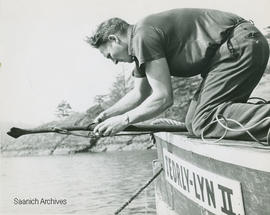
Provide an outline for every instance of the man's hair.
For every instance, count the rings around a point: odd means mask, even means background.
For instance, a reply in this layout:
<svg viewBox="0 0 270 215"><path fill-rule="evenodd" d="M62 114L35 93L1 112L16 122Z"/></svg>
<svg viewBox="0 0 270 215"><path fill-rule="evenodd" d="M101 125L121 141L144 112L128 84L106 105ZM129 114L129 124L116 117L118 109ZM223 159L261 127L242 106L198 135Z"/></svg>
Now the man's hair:
<svg viewBox="0 0 270 215"><path fill-rule="evenodd" d="M106 43L108 40L108 36L112 34L117 34L122 35L126 33L129 26L129 24L125 21L119 18L112 18L110 19L105 21L100 24L95 31L92 36L88 37L87 36L86 42L90 44L92 47L97 48L101 45Z"/></svg>

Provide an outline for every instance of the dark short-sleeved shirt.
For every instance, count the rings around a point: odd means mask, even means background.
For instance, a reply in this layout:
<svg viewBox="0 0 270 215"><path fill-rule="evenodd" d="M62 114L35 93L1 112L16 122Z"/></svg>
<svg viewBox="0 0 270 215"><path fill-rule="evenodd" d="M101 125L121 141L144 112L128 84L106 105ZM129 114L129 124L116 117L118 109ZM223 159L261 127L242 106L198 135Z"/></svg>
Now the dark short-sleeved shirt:
<svg viewBox="0 0 270 215"><path fill-rule="evenodd" d="M129 55L133 56L135 60L136 66L133 72L134 77L145 77L145 63L165 57L168 63L171 76L188 77L205 73L208 65L217 49L228 37L231 30L239 23L243 22L244 19L234 14L210 9L190 9L184 8L182 9L175 9L147 16L136 24L131 26L128 31L128 38L129 42L128 47Z"/></svg>

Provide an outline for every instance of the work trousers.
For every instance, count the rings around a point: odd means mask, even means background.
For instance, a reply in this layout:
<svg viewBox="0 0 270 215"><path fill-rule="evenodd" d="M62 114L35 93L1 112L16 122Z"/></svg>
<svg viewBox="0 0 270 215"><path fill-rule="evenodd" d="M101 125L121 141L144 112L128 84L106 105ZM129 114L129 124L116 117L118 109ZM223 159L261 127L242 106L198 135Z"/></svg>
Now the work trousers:
<svg viewBox="0 0 270 215"><path fill-rule="evenodd" d="M191 102L186 118L186 125L189 132L197 136L201 136L203 130L204 137L212 138L220 138L224 133L225 129L218 123L214 121L218 114L230 119L236 120L246 127L249 127L260 121L266 117L270 117L270 104L251 104L247 103L249 97L253 90L259 82L265 70L269 56L269 47L266 39L256 27L251 22L244 22L235 27L230 34L228 38L219 48L210 62L208 72L194 96ZM250 130L250 133L260 140L265 141L270 127L270 121L269 119ZM234 139L250 140L251 138L243 131L228 131L225 138ZM234 129L242 129L239 125L230 121L224 121L223 118L219 117L223 123Z"/></svg>

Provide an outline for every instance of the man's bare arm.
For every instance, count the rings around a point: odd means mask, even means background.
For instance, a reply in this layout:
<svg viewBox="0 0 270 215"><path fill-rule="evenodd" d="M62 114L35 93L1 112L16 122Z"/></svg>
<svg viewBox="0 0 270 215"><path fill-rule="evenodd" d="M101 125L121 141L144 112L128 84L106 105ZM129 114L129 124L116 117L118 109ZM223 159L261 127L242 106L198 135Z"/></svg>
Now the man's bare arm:
<svg viewBox="0 0 270 215"><path fill-rule="evenodd" d="M102 121L111 117L125 113L130 110L135 108L143 102L151 93L151 88L148 82L147 78L135 78L134 83L134 88L116 103L114 105L107 109L103 112L96 118L101 117Z"/></svg>
<svg viewBox="0 0 270 215"><path fill-rule="evenodd" d="M152 93L141 105L134 109L126 113L129 117L130 123L135 123L147 120L152 118L158 115L166 109L173 104L173 94L172 90L171 79L167 62L166 58L162 58L148 63L146 63L146 73L148 81L152 89Z"/></svg>
<svg viewBox="0 0 270 215"><path fill-rule="evenodd" d="M131 123L135 123L143 121L150 119L164 111L167 108L172 105L173 101L173 95L172 91L171 80L169 70L166 59L162 58L148 63L146 63L146 73L148 82L152 92L140 105L124 114L112 117L100 123L95 127L94 132L107 136L108 135L113 135L127 127ZM127 110L127 108L124 108L120 110ZM133 97L128 97L131 99Z"/></svg>

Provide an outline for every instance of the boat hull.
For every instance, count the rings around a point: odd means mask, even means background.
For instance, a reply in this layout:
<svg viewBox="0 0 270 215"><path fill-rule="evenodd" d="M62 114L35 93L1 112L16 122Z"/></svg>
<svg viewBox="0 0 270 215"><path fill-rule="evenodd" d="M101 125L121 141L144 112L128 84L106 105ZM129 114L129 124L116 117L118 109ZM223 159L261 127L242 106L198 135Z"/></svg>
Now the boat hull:
<svg viewBox="0 0 270 215"><path fill-rule="evenodd" d="M159 164L155 163L154 170L162 166L164 170L160 177L155 181L156 200L157 214L186 215L197 215L204 214L210 215L214 214L243 215L265 215L270 214L270 153L266 150L256 149L244 146L246 142L241 146L233 146L233 141L225 141L232 145L226 146L211 144L206 144L198 139L188 138L186 134L158 133L156 137Z"/></svg>

